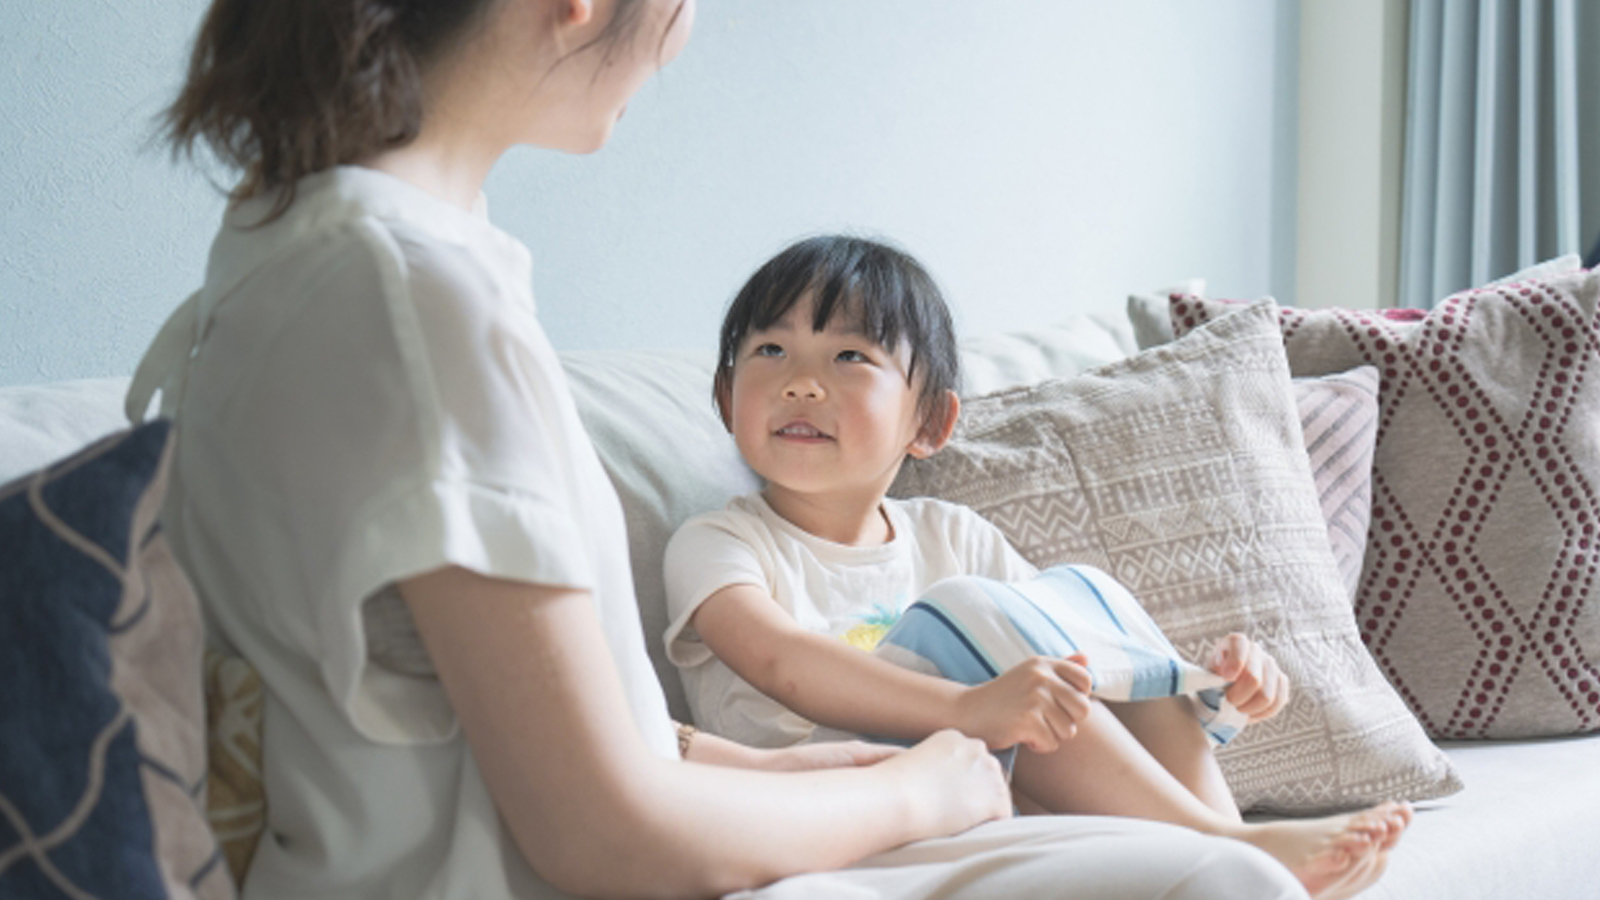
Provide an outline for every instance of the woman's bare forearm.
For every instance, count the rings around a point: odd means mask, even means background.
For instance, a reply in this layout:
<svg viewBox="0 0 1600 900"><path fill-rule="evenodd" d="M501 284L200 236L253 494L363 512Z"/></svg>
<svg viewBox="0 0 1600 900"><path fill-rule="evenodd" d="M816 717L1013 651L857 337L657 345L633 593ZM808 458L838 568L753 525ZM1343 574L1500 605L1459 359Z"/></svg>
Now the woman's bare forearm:
<svg viewBox="0 0 1600 900"><path fill-rule="evenodd" d="M570 892L595 897L712 896L805 871L837 867L912 839L946 833L1004 813L1002 781L973 767L987 760L980 747L905 754L875 766L793 774L743 770L663 759L647 749L635 723L588 594L487 579L462 570L440 570L401 585L491 794L516 843L540 875ZM939 782L959 783L946 787L981 799L972 808L951 808Z"/></svg>
<svg viewBox="0 0 1600 900"><path fill-rule="evenodd" d="M642 885L650 895L676 897L715 895L762 885L793 874L843 867L869 854L934 834L907 780L877 767L777 773L651 759L640 771L635 794L626 802L596 813L596 832L617 836L614 842L582 848L587 863L581 881L603 896L630 896Z"/></svg>
<svg viewBox="0 0 1600 900"><path fill-rule="evenodd" d="M762 751L703 731L696 731L689 743L686 759L691 762L707 765L748 769L763 769Z"/></svg>

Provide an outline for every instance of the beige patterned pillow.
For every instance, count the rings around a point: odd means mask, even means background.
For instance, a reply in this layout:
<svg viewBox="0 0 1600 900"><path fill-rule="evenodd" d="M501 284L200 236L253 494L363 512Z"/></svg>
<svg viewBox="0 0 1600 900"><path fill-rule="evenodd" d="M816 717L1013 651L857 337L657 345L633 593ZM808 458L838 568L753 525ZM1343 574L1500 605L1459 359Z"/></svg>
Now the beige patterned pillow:
<svg viewBox="0 0 1600 900"><path fill-rule="evenodd" d="M927 461L908 463L893 491L898 496L932 495L971 506L998 526L1034 565L1086 562L1112 573L1133 591L1187 659L1200 662L1217 639L1233 630L1249 633L1279 660L1296 685L1294 698L1277 718L1249 728L1218 756L1241 808L1294 814L1347 808L1390 798L1424 799L1452 793L1461 786L1447 759L1433 746L1363 648L1330 546L1308 463L1274 308L1264 302L1199 329L1187 338L1076 377L968 400L952 445Z"/></svg>
<svg viewBox="0 0 1600 900"><path fill-rule="evenodd" d="M207 751L207 818L235 881L241 884L265 827L265 796L261 762L264 695L260 676L246 660L213 647L206 647L204 673Z"/></svg>

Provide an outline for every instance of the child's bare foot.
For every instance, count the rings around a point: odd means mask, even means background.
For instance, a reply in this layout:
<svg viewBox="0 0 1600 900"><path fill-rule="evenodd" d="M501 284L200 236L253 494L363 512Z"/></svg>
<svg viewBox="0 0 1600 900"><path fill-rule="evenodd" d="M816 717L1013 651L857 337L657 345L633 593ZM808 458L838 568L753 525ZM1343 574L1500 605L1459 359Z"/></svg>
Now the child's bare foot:
<svg viewBox="0 0 1600 900"><path fill-rule="evenodd" d="M1319 900L1347 900L1361 893L1379 879L1386 868L1388 853L1383 850L1367 856L1363 861L1352 867L1348 873L1338 881L1325 887L1323 891L1314 895Z"/></svg>
<svg viewBox="0 0 1600 900"><path fill-rule="evenodd" d="M1396 844L1413 816L1409 804L1386 803L1358 813L1305 820L1286 820L1242 825L1233 836L1259 847L1281 861L1302 883L1314 900L1341 900L1359 892L1377 880L1386 865L1387 854Z"/></svg>

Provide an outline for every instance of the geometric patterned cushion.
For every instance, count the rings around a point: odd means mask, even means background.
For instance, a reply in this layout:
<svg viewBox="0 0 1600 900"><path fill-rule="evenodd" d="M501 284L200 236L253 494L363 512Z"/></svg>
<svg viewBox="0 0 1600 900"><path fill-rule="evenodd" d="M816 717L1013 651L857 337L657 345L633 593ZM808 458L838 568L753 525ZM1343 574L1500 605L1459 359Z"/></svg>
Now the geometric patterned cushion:
<svg viewBox="0 0 1600 900"><path fill-rule="evenodd" d="M1381 369L1380 416L1374 460L1372 514L1364 570L1355 603L1363 638L1388 677L1432 735L1451 738L1510 738L1600 731L1600 355L1600 273L1582 272L1492 286L1452 295L1428 311L1280 310L1279 325L1294 373L1312 376L1365 363ZM1170 300L1171 321L1179 335L1235 306L1179 296Z"/></svg>
<svg viewBox="0 0 1600 900"><path fill-rule="evenodd" d="M208 755L207 778L207 818L225 856L235 882L242 883L265 825L265 796L261 762L264 697L261 679L253 667L243 659L214 647L206 647L204 685Z"/></svg>
<svg viewBox="0 0 1600 900"><path fill-rule="evenodd" d="M1314 457L1313 464L1334 554L1353 600L1357 592L1364 559L1370 515L1371 467L1376 434L1378 373L1374 366L1362 366L1349 372L1323 377L1335 380L1327 386L1336 393L1341 410L1322 407L1322 378L1295 378L1306 445ZM1140 350L1169 342L1175 338L1169 312L1169 293L1159 295L1129 295L1126 313ZM1326 430L1331 427L1335 432L1331 444ZM1350 420L1336 418L1349 412ZM1343 405L1355 403L1355 410Z"/></svg>
<svg viewBox="0 0 1600 900"><path fill-rule="evenodd" d="M1346 372L1315 378L1295 378L1294 387L1302 430L1333 554L1350 598L1354 599L1360 582L1370 518L1371 478L1378 414L1379 374L1374 366L1361 366Z"/></svg>
<svg viewBox="0 0 1600 900"><path fill-rule="evenodd" d="M170 552L157 520L165 488L169 425L159 421L103 439L54 465L0 487L0 735L0 896L39 898L233 897L235 889L204 815L205 759L200 678L202 626L196 599Z"/></svg>
<svg viewBox="0 0 1600 900"><path fill-rule="evenodd" d="M1312 476L1273 305L1265 303L1211 323L1183 339L1083 374L965 400L953 441L927 460L908 460L891 491L896 496L931 495L971 507L996 525L1023 556L1042 569L1064 562L1092 565L1112 575L1135 596L1186 660L1202 664L1217 640L1233 630L1249 634L1277 659L1295 685L1291 700L1276 718L1249 727L1216 755L1241 808L1290 813L1348 808L1390 798L1421 799L1451 793L1460 786L1445 756L1432 745L1361 644L1349 600L1332 554Z"/></svg>

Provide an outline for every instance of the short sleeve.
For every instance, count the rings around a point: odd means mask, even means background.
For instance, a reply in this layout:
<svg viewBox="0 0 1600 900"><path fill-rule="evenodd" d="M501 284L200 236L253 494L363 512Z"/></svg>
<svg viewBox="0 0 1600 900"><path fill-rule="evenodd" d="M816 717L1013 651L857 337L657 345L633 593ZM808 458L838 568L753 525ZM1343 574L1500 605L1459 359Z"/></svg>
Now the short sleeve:
<svg viewBox="0 0 1600 900"><path fill-rule="evenodd" d="M251 323L269 304L260 302L218 309L215 331L200 353L232 363L210 379L198 368L181 418L202 448L187 493L196 498L207 483L235 477L224 493L248 492L236 510L253 510L260 523L231 523L226 535L236 553L250 555L272 603L257 603L252 615L320 668L324 685L360 733L375 741L401 744L442 742L455 736L457 723L438 679L394 672L369 663L361 609L367 598L405 579L452 564L497 578L594 589L593 530L583 500L585 442L556 359L530 315L519 319L494 276L459 247L441 244L408 246L380 225L357 221L292 257L304 290L294 311L275 310L278 322Z"/></svg>
<svg viewBox="0 0 1600 900"><path fill-rule="evenodd" d="M663 567L667 598L669 624L664 636L668 660L681 667L693 667L709 661L714 656L691 627L690 620L703 602L718 591L731 585L748 584L770 589L772 580L768 566L764 566L749 527L740 522L736 515L723 511L690 518L676 531L666 547Z"/></svg>
<svg viewBox="0 0 1600 900"><path fill-rule="evenodd" d="M583 557L582 544L570 519L550 504L469 483L435 480L398 493L376 507L353 531L329 596L337 600L323 608L322 627L326 640L323 661L324 678L359 730L374 740L396 743L430 743L453 738L457 727L454 713L437 678L397 672L371 664L362 606L368 598L403 579L448 566L458 566L487 576L537 584L584 586L574 567L544 564L541 559L554 556Z"/></svg>

